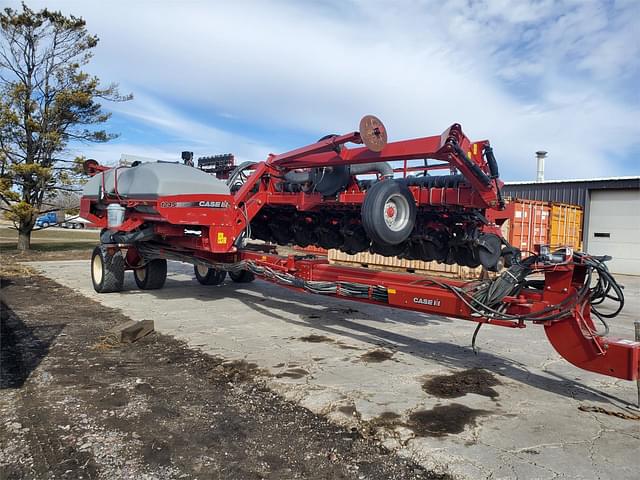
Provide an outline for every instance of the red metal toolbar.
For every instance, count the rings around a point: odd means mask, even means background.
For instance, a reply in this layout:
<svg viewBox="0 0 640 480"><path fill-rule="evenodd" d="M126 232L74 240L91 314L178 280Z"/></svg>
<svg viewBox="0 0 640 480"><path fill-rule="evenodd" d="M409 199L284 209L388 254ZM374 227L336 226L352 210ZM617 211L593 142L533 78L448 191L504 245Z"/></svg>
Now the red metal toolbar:
<svg viewBox="0 0 640 480"><path fill-rule="evenodd" d="M292 256L285 257L268 253L242 250L235 256L236 261L245 260L264 267L293 275L302 281L346 282L373 287L383 287L387 293L387 301L374 300L372 294L363 299L341 294L339 289L332 296L430 314L457 318L474 322L513 328L525 328L527 323L542 324L550 342L556 351L569 362L582 369L626 380L640 379L640 342L623 339L598 336L590 314L590 307L588 303L575 306L570 315L556 320L540 322L510 321L477 316L462 299L445 286L462 286L464 282L449 279L424 277L419 275L388 272L332 265L325 259L311 259ZM580 265L542 266L545 277L544 291L540 292L525 292L514 298L505 298L506 312L520 315L530 313L561 304L576 293L576 288L582 274ZM309 291L303 286L288 286L299 291ZM265 280L274 281L270 276L262 276Z"/></svg>

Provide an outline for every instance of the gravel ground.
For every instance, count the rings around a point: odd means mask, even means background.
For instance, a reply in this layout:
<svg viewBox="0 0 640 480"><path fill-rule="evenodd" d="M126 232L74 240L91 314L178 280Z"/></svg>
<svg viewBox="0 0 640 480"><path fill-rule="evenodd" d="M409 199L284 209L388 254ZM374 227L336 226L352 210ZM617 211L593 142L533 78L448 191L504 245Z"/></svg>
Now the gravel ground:
<svg viewBox="0 0 640 480"><path fill-rule="evenodd" d="M127 320L121 313L96 303L45 278L16 272L3 279L2 288L0 399L0 479L39 478L204 479L413 479L444 478L386 451L374 438L330 424L327 420L281 398L261 384L256 366L242 362L230 362L193 351L168 336L153 334L131 345L114 345L103 336L109 327Z"/></svg>

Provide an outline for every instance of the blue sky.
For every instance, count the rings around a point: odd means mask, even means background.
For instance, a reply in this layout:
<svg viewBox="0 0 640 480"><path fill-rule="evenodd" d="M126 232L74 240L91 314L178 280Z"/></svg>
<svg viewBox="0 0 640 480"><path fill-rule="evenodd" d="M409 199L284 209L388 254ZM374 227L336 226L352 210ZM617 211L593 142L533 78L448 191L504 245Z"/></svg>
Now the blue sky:
<svg viewBox="0 0 640 480"><path fill-rule="evenodd" d="M123 153L168 159L178 159L181 150L193 150L196 156L232 152L240 159L262 160L270 152L281 152L313 141L326 134L356 130L360 116L373 112L385 122L391 140L438 134L457 121L472 139L491 139L505 180L526 180L535 178L534 151L548 149L547 179L640 174L640 34L640 1L543 0L539 1L496 0L400 1L355 0L315 2L271 1L91 1L53 0L28 2L34 8L45 6L86 18L89 30L102 39L87 70L107 82L118 82L123 92L132 92L136 98L129 103L105 105L114 114L108 128L122 135L118 140L103 145L75 146L72 153L80 153L107 163L118 160Z"/></svg>

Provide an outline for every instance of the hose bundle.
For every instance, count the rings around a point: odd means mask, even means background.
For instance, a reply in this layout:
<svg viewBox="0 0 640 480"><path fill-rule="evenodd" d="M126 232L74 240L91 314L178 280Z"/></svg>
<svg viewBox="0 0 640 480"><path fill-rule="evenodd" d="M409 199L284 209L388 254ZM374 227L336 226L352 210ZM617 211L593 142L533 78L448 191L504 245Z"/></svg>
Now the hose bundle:
<svg viewBox="0 0 640 480"><path fill-rule="evenodd" d="M484 281L472 281L459 286L451 285L432 278L423 280L423 284L431 284L452 292L476 315L486 318L513 321L550 321L565 318L572 315L576 306L581 316L587 304L605 327L604 333L594 332L595 335L605 335L609 329L605 319L617 316L624 307L623 287L619 285L605 264L611 257L595 257L582 252L574 252L571 258L561 263L549 262L549 258L564 258L564 252L560 251L548 256L534 255L514 264L495 279ZM281 284L304 289L312 293L328 295L336 295L355 298L370 298L383 303L388 303L388 291L384 285L370 285L351 282L311 281L301 279L289 273L280 271L245 260L233 263L218 263L194 257L188 254L168 249L142 241L137 247L142 257L147 261L156 258L166 258L185 262L205 265L211 268L234 272L246 270ZM534 289L541 290L544 286L544 280L529 279L528 276L562 264L570 264L585 267L585 279L582 285L560 302L526 314L506 314L507 305L504 301L505 297L517 296L523 289ZM618 305L613 311L606 313L600 310L600 306L607 300L612 301Z"/></svg>
<svg viewBox="0 0 640 480"><path fill-rule="evenodd" d="M574 255L581 263L588 266L591 271L595 271L597 275L595 283L590 289L590 302L592 307L592 311L599 316L606 318L612 318L618 315L622 311L625 302L624 298L623 287L618 284L606 265L605 262L612 258L608 256L590 256L581 252L576 252ZM617 304L617 308L612 312L608 313L604 313L594 306L603 304L605 300L610 300Z"/></svg>
<svg viewBox="0 0 640 480"><path fill-rule="evenodd" d="M524 280L531 272L532 256L524 261L513 265L493 281L488 282L473 295L474 304L479 306L484 305L494 308L498 307L505 297L515 295L522 289Z"/></svg>

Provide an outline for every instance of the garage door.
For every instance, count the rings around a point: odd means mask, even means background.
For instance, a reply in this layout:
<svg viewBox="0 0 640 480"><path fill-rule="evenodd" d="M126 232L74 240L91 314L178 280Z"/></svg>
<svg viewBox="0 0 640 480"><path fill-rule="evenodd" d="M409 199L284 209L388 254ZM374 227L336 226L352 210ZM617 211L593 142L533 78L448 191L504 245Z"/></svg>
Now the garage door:
<svg viewBox="0 0 640 480"><path fill-rule="evenodd" d="M593 255L610 255L614 259L607 264L612 272L622 274L640 275L640 190L600 190L598 191L591 191L588 230L588 243L587 252Z"/></svg>

